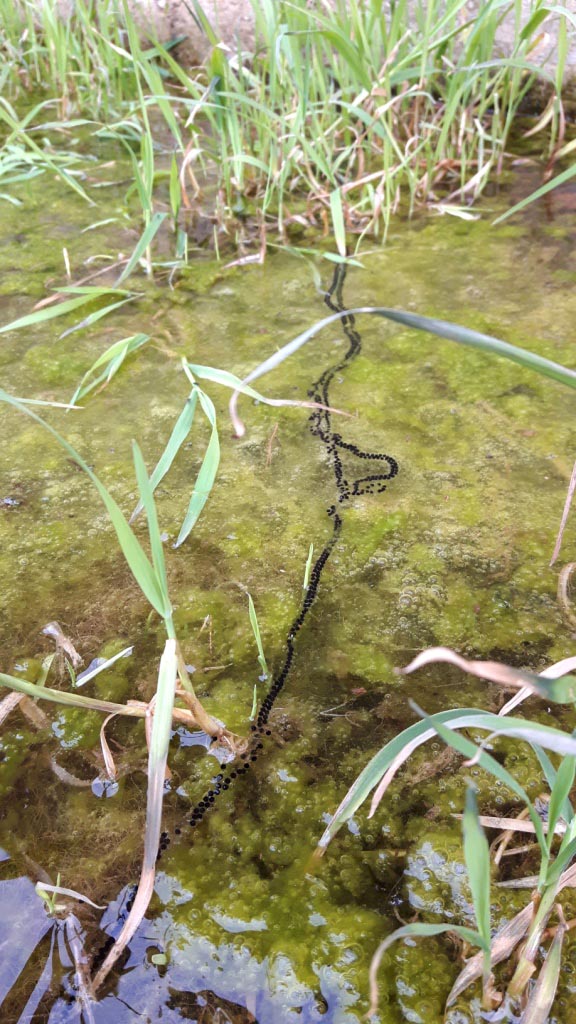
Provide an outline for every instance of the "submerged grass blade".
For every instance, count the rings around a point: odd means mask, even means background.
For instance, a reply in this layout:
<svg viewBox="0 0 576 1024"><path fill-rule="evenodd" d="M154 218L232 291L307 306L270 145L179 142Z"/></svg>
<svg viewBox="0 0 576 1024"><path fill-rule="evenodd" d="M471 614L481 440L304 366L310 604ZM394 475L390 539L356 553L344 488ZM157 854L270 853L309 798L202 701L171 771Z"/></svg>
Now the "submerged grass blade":
<svg viewBox="0 0 576 1024"><path fill-rule="evenodd" d="M172 612L169 594L163 547L158 522L156 508L151 485L140 449L137 443L133 440L133 455L136 474L142 504L146 513L152 559L155 574L162 597L165 620L170 620Z"/></svg>
<svg viewBox="0 0 576 1024"><path fill-rule="evenodd" d="M551 180L517 203L504 213L493 221L493 225L498 225L513 215L550 192L576 175L576 164L572 164L571 166Z"/></svg>
<svg viewBox="0 0 576 1024"><path fill-rule="evenodd" d="M166 212L155 212L149 223L144 230L129 260L118 279L117 283L117 287L130 276L150 245L163 223L167 216Z"/></svg>
<svg viewBox="0 0 576 1024"><path fill-rule="evenodd" d="M55 305L51 305L20 318L0 328L0 334L10 331L41 324L49 320L65 315L90 302L94 301L95 295L84 293L73 298L59 303ZM116 289L109 289L112 295Z"/></svg>

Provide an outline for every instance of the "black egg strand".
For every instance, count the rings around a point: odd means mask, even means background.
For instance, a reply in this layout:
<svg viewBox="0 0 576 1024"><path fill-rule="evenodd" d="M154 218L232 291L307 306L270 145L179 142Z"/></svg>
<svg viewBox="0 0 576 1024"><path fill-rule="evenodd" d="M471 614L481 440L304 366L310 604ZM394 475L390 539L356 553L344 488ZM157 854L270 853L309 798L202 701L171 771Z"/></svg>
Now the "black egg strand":
<svg viewBox="0 0 576 1024"><path fill-rule="evenodd" d="M332 430L332 415L328 408L314 410L309 418L310 431L323 444L332 467L338 502L326 510L333 523L332 534L314 564L300 610L291 625L286 638L284 660L258 710L255 724L251 726L252 737L247 751L239 757L235 767L230 770L223 764L211 781L210 788L187 814L187 823L192 829L196 828L221 794L227 791L234 782L248 772L262 752L266 738L273 734L267 726L272 709L289 676L293 662L297 637L317 597L323 572L341 533L343 521L337 509L349 502L352 496L384 492L388 481L398 474L398 462L388 454L366 452L354 444L343 441L341 434ZM339 362L325 371L309 390L308 397L326 407L330 406L330 387L336 376L342 373L359 354L362 347L361 337L356 328L354 315L342 316L342 328L348 342L347 351ZM342 455L347 453L359 459L388 464L386 470L347 480ZM334 312L344 312L343 287L346 276L346 265L337 265L331 285L325 296L325 304ZM93 965L93 971L103 960L115 940L109 936L97 952ZM171 841L168 831L161 834L157 859L159 860ZM131 887L125 909L130 910L137 887ZM174 836L180 836L184 826L174 828Z"/></svg>

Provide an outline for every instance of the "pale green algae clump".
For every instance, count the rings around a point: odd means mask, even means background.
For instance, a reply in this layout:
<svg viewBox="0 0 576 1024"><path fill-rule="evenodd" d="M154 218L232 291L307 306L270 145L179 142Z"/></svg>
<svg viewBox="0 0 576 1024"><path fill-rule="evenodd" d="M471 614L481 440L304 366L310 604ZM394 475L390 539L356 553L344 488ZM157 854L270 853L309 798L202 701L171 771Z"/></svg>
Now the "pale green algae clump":
<svg viewBox="0 0 576 1024"><path fill-rule="evenodd" d="M351 781L377 749L410 721L409 696L429 711L460 705L496 706L496 691L445 667L399 681L392 671L424 646L442 643L470 654L540 667L574 651L555 599L556 575L547 568L576 442L572 393L515 366L366 318L358 320L364 351L332 386L331 401L354 414L339 426L346 441L396 457L401 471L382 496L356 498L323 578L317 604L299 640L295 666L270 722L273 735L249 778L237 781L194 833L182 824L188 800L198 801L219 768L197 748L172 745L173 789L166 802L166 828L183 827L163 859L146 934L159 936L168 954L166 985L208 991L253 1008L260 1024L306 1019L357 1022L367 1007L367 969L373 949L404 917L471 923L456 814L463 808L463 776L453 768L437 776L431 764L443 748L430 746L413 759L418 785L400 778L371 822L364 811L333 843L312 878L307 874L310 852ZM220 417L223 454L220 475L195 534L179 552L165 546L177 628L201 699L231 728L245 733L258 670L243 588L255 599L269 664L279 669L286 634L301 602L303 570L311 540L319 553L332 529L325 511L334 501L331 473L301 411L270 410L242 400L248 433L240 443L231 438L226 418L226 395L209 385ZM87 658L135 642L135 656L89 690L114 701L151 695L163 635L118 555L104 511L87 481L37 426L0 409L4 441L0 455L0 496L14 500L0 510L0 559L7 609L1 625L4 668L48 652L39 630L52 618L62 622ZM570 232L538 221L496 232L485 223L465 224L443 219L398 232L385 251L365 258L365 270L350 270L345 293L349 305L386 304L458 321L569 364L576 299L568 288ZM242 374L326 312L304 263L276 255L262 268L222 271L208 261L184 273L174 292L134 280L145 297L99 327L57 340L69 319L7 336L2 347L3 385L14 393L66 400L91 362L112 341L140 330L154 335L165 350ZM57 708L49 737L13 719L3 734L0 780L7 815L0 840L23 871L27 855L101 902L137 877L146 754L141 726L118 722L110 727L121 769L118 796L106 801L55 780L36 751L46 750L86 780L98 773L90 752L97 746L100 718ZM128 513L137 502L129 442L136 435L150 468L158 457L188 391L176 359L151 346L81 412L48 416L89 461ZM439 939L394 947L382 971L382 1022L441 1022L447 994L458 970L455 947ZM81 218L74 201L52 185L44 195L50 215L42 246L34 232L34 206L6 214L6 237L21 232L29 243L0 249L0 265L16 265L2 296L3 321L25 313L61 275L50 250L63 215L75 232ZM260 385L271 396L304 397L312 381L344 354L342 332L334 326ZM158 494L161 526L174 541L208 435L200 422ZM158 976L140 952L138 967L119 981L119 996L135 988L156 1013L165 995L154 994ZM534 764L521 746L505 745L506 764L535 797L542 787ZM480 806L490 814L510 806L510 796L478 772ZM448 1020L458 1024L478 1019L478 1006L462 998ZM517 910L519 896L494 896L495 921ZM74 233L65 241L78 264L85 250ZM567 1013L575 1000L566 974L560 998ZM41 845L37 842L37 805L43 804ZM574 527L569 524L564 550L574 550Z"/></svg>

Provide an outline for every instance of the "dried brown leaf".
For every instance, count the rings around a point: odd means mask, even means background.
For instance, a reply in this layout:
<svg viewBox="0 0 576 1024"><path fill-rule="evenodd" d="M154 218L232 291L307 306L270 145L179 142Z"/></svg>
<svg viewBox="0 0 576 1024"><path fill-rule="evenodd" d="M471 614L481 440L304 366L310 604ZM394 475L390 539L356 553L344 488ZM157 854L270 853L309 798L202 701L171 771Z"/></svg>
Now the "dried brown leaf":
<svg viewBox="0 0 576 1024"><path fill-rule="evenodd" d="M508 958L527 932L533 917L533 905L529 904L494 934L491 945L491 963L495 965ZM484 953L480 952L469 959L460 973L449 994L446 1005L451 1006L465 989L476 980L482 977L484 958Z"/></svg>

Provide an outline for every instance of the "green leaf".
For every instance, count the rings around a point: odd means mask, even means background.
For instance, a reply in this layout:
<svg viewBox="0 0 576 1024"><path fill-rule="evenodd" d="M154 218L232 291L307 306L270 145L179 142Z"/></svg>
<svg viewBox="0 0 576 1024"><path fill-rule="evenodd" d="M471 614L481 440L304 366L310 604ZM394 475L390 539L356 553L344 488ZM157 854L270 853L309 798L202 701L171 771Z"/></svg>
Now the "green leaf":
<svg viewBox="0 0 576 1024"><path fill-rule="evenodd" d="M482 938L482 945L484 952L484 984L488 981L491 969L490 950L491 933L490 920L490 854L487 839L480 823L475 788L468 784L463 819L464 853L472 896L478 930Z"/></svg>
<svg viewBox="0 0 576 1024"><path fill-rule="evenodd" d="M180 208L182 198L179 177L179 173L177 161L175 155L173 155L171 164L169 185L170 203L173 220L176 222Z"/></svg>
<svg viewBox="0 0 576 1024"><path fill-rule="evenodd" d="M404 751L409 750L411 743L416 747L435 735L435 729L420 721L405 729L386 744L368 763L352 784L319 841L318 847L320 851L326 848L331 840L339 830L356 812L372 791L378 784L390 766ZM448 710L432 716L432 724L438 719L444 721L459 715L462 719L469 715L476 720L477 716L484 713L472 708L461 708L456 710Z"/></svg>
<svg viewBox="0 0 576 1024"><path fill-rule="evenodd" d="M342 259L346 259L347 254L346 247L346 237L342 201L342 195L340 189L335 189L330 194L330 206L334 236L339 255Z"/></svg>
<svg viewBox="0 0 576 1024"><path fill-rule="evenodd" d="M0 673L0 685L32 698L45 700L66 706L108 714L121 714L133 717L140 717L124 705L81 695L76 692L63 691L55 690L44 685L33 684L19 677L14 677L5 673Z"/></svg>
<svg viewBox="0 0 576 1024"><path fill-rule="evenodd" d="M496 338L453 323L408 312L384 307L360 307L334 313L318 322L281 348L261 364L248 376L250 381L257 379L278 366L328 325L342 318L364 314L381 317L413 329L433 334L450 341L494 355L506 358L538 373L552 378L572 388L576 388L576 371L563 366L531 352ZM572 172L576 173L576 164Z"/></svg>
<svg viewBox="0 0 576 1024"><path fill-rule="evenodd" d="M202 408L211 426L211 435L190 501L187 513L174 546L178 547L186 540L199 517L212 489L220 460L220 446L217 428L215 408L211 400L202 390L198 388L198 394Z"/></svg>
<svg viewBox="0 0 576 1024"><path fill-rule="evenodd" d="M576 839L573 839L564 846L563 844L554 861L547 871L545 881L546 886L553 886L557 885L562 874L572 861L576 855Z"/></svg>
<svg viewBox="0 0 576 1024"><path fill-rule="evenodd" d="M59 341L77 331L89 327L103 318L113 311L130 302L134 301L137 295L129 295L129 296L117 302L108 305L90 314L79 323L67 329L59 337Z"/></svg>
<svg viewBox="0 0 576 1024"><path fill-rule="evenodd" d="M163 547L158 523L157 514L153 493L140 448L137 443L133 441L133 455L137 481L141 497L141 502L146 512L153 565L160 590L162 594L165 612L164 617L169 617L172 610L168 590L168 586Z"/></svg>
<svg viewBox="0 0 576 1024"><path fill-rule="evenodd" d="M120 340L111 345L93 364L83 377L71 400L72 406L101 384L105 387L118 371L127 357L145 344L150 340L150 335L139 333ZM90 379L100 367L104 367L102 373L90 381Z"/></svg>
<svg viewBox="0 0 576 1024"><path fill-rule="evenodd" d="M507 211L492 222L493 226L501 223L513 215L556 188L576 175L576 164L572 164L571 166L551 180L517 203Z"/></svg>
<svg viewBox="0 0 576 1024"><path fill-rule="evenodd" d="M132 254L126 266L117 281L117 286L129 277L146 251L167 216L165 212L156 212L145 229Z"/></svg>
<svg viewBox="0 0 576 1024"><path fill-rule="evenodd" d="M248 593L249 609L249 616L258 651L258 659L263 675L268 676L268 669L263 649L259 625L252 597Z"/></svg>
<svg viewBox="0 0 576 1024"><path fill-rule="evenodd" d="M503 717L476 709L455 709L430 716L406 729L387 744L373 757L351 786L319 841L318 851L322 852L340 828L354 813L393 766L396 772L416 748L442 730L444 724L450 725L450 734L444 729L445 740L455 747L457 741L467 746L459 751L468 757L474 757L479 750L474 744L461 738L452 742L452 730L478 728L496 735L506 735L540 745L563 755L576 756L576 739L560 730L521 719ZM487 768L525 802L529 803L526 794L507 771L485 752L480 756L480 764ZM540 840L544 840L541 818L536 814L535 828ZM486 761L489 757L490 766Z"/></svg>
<svg viewBox="0 0 576 1024"><path fill-rule="evenodd" d="M194 386L177 420L165 449L154 470L150 479L150 485L153 493L172 465L172 464L189 433L193 423L197 401L198 388ZM131 523L135 519L142 509L143 505L139 502L131 517Z"/></svg>
<svg viewBox="0 0 576 1024"><path fill-rule="evenodd" d="M25 327L34 326L64 315L94 300L93 294L82 294L72 299L49 306L18 319L0 328L0 334Z"/></svg>
<svg viewBox="0 0 576 1024"><path fill-rule="evenodd" d="M559 818L566 813L565 808L573 785L576 772L576 757L564 756L558 768L552 789L548 811L548 840L550 853L554 837L554 831ZM569 824L573 815L573 811L571 815L565 823Z"/></svg>
<svg viewBox="0 0 576 1024"><path fill-rule="evenodd" d="M0 399L32 418L53 436L69 455L89 477L105 505L114 528L122 551L131 571L144 595L161 617L165 618L170 612L170 608L165 605L164 596L158 582L155 571L139 542L116 502L98 478L74 448L48 423L31 410L20 403L2 389L0 389Z"/></svg>
<svg viewBox="0 0 576 1024"><path fill-rule="evenodd" d="M483 749L470 740L456 732L455 728L462 728L454 722L450 723L450 727L446 724L437 720L437 716L428 716L414 704L413 706L426 722L432 726L445 743L469 759L473 760L486 770L496 779L501 782L519 797L527 808L531 818L542 855L547 854L547 844L541 819L527 793L512 775L494 758ZM489 715L488 718L494 718L498 716ZM522 723L526 726L534 723ZM486 727L482 723L481 728Z"/></svg>

